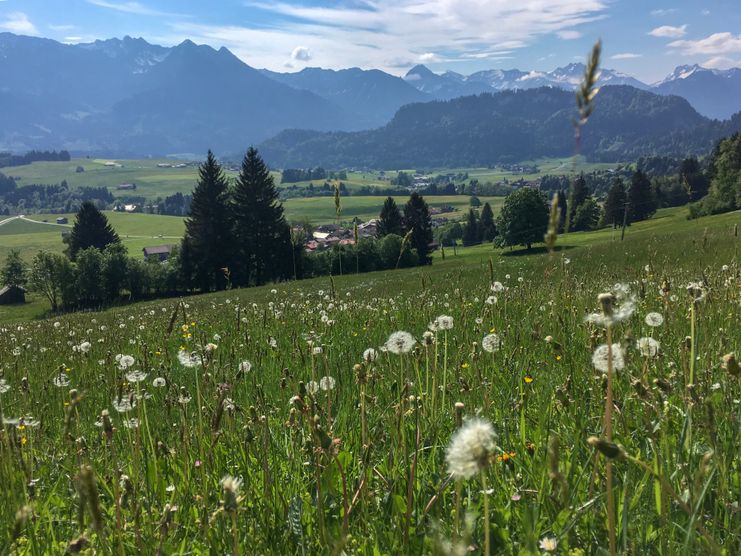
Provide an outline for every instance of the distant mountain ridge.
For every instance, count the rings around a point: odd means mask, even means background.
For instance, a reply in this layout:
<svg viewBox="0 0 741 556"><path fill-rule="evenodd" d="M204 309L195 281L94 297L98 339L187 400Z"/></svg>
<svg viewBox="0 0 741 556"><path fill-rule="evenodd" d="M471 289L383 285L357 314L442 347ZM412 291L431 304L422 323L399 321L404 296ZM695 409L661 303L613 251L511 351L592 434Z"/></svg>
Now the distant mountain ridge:
<svg viewBox="0 0 741 556"><path fill-rule="evenodd" d="M140 38L124 37L73 45L40 38L0 32L0 150L23 152L34 149L67 149L74 152L107 156L134 156L201 153L208 148L232 154L287 129L309 129L319 131L355 131L382 127L390 122L399 109L407 105L508 90L528 90L543 87L572 90L579 81L585 67L574 63L548 72L491 69L466 76L450 71L438 76L423 65L413 67L402 79L379 70L307 68L292 74L253 69L225 48L217 50L187 40L173 48L154 45ZM651 86L609 69L602 69L601 85L630 85L634 88L687 98L702 115L724 119L741 109L741 69L722 71L682 65L662 82Z"/></svg>
<svg viewBox="0 0 741 556"><path fill-rule="evenodd" d="M304 167L308 166L390 168L486 166L493 164L545 157L561 157L573 155L575 151L573 120L575 113L573 93L554 87L513 90L403 106L388 125L371 131L319 133L299 130L285 131L260 145L261 152L270 163L279 167ZM597 108L582 131L580 152L592 160L625 161L648 155L683 156L708 153L720 138L741 130L741 113L726 121L711 120L697 113L687 101L677 96L663 96L624 85L604 86L598 94Z"/></svg>

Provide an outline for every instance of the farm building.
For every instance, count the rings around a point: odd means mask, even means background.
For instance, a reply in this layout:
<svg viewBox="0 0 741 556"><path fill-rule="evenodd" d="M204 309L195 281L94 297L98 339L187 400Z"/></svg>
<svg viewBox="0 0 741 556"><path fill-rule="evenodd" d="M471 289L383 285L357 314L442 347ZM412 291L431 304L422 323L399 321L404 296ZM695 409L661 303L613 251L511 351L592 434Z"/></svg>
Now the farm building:
<svg viewBox="0 0 741 556"><path fill-rule="evenodd" d="M66 217L60 217L56 218L56 224L68 224L68 218Z"/></svg>
<svg viewBox="0 0 741 556"><path fill-rule="evenodd" d="M135 183L125 183L117 185L116 189L119 190L136 190L137 187Z"/></svg>
<svg viewBox="0 0 741 556"><path fill-rule="evenodd" d="M159 262L166 261L170 257L175 247L174 245L157 245L159 246L144 247L143 250L144 258L148 260L153 259L161 261Z"/></svg>
<svg viewBox="0 0 741 556"><path fill-rule="evenodd" d="M22 286L8 285L0 289L0 305L20 304L25 303L25 294L26 290Z"/></svg>

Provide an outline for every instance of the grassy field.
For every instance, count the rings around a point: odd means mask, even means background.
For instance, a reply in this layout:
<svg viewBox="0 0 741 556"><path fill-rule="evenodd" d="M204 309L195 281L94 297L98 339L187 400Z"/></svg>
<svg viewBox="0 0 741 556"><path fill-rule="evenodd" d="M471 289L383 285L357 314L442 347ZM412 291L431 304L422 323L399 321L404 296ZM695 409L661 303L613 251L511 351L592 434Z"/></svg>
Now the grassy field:
<svg viewBox="0 0 741 556"><path fill-rule="evenodd" d="M162 163L175 164L181 161L152 159L130 160L74 159L68 162L35 162L29 165L5 168L1 170L4 174L16 177L20 186L31 184L54 184L66 180L71 188L86 186L107 187L114 196L142 196L148 199L163 198L176 192L190 193L194 187L197 179L197 169L194 165L183 168L161 168L156 165ZM531 180L545 174L561 175L583 171L587 172L600 169L614 168L617 164L589 163L582 159L565 158L561 159L544 159L523 162L522 164L536 164L540 171L536 174L520 174L498 168L494 169L483 168L431 169L430 174L469 172L469 179L477 179L481 182L524 179ZM365 186L388 187L390 182L379 178L379 172L349 172L347 179L343 181L350 190ZM117 191L116 186L125 183L136 183L136 191ZM278 187L290 187L294 184L280 184L280 172L272 172ZM386 170L386 177L390 178L396 176L397 170ZM314 187L321 186L325 180L314 180ZM120 167L105 166L107 162L116 162ZM307 181L295 184L301 188L309 185ZM75 170L81 165L85 171L80 174ZM228 177L234 177L237 173L227 170ZM413 168L404 171L415 172Z"/></svg>
<svg viewBox="0 0 741 556"><path fill-rule="evenodd" d="M610 231L564 236L556 254L471 248L425 268L319 279L145 304L15 325L0 336L0 408L5 422L0 437L0 484L4 484L0 514L0 553L45 554L83 546L98 553L339 554L481 554L488 545L492 554L606 554L612 529L619 554L739 554L741 517L736 507L740 487L738 405L741 394L735 363L722 357L741 348L737 325L741 276L734 214L687 221L679 211L664 211L654 220L632 226L624 242L614 240ZM587 314L600 311L599 292L617 292L617 319L609 327L584 321ZM411 339L387 343L396 331L409 331ZM602 357L607 341L614 343L612 356ZM698 280L690 296L684 286ZM603 372L608 358L615 373Z"/></svg>

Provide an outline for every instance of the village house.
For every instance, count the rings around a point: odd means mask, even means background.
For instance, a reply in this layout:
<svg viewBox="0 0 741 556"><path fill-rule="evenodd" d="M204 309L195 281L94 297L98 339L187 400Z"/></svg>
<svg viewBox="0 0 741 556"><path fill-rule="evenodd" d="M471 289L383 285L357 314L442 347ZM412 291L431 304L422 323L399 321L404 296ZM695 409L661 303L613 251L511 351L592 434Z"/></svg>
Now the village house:
<svg viewBox="0 0 741 556"><path fill-rule="evenodd" d="M161 262L168 260L176 246L174 245L160 245L156 246L144 247L143 250L144 258L148 260L157 260Z"/></svg>
<svg viewBox="0 0 741 556"><path fill-rule="evenodd" d="M136 184L134 183L125 183L117 185L116 189L119 190L136 190L137 188Z"/></svg>
<svg viewBox="0 0 741 556"><path fill-rule="evenodd" d="M23 287L14 285L7 285L0 289L0 305L20 304L25 303L25 293L26 291Z"/></svg>

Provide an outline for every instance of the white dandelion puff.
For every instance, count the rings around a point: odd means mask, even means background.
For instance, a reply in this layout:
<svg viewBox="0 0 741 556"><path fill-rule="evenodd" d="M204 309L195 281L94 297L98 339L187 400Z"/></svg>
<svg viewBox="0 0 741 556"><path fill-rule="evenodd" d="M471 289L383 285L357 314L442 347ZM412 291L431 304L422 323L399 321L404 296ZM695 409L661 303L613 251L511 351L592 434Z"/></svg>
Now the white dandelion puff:
<svg viewBox="0 0 741 556"><path fill-rule="evenodd" d="M120 354L115 355L115 359L118 364L120 370L125 370L129 368L134 365L135 361L134 357L130 355Z"/></svg>
<svg viewBox="0 0 741 556"><path fill-rule="evenodd" d="M131 371L125 375L127 381L131 383L136 383L144 381L147 377L147 374L141 371Z"/></svg>
<svg viewBox="0 0 741 556"><path fill-rule="evenodd" d="M649 337L641 337L637 342L637 348L640 352L642 356L652 358L657 357L659 353L660 343L653 338Z"/></svg>
<svg viewBox="0 0 741 556"><path fill-rule="evenodd" d="M389 352L396 354L404 354L410 352L416 343L416 341L410 333L403 331L398 331L391 334L385 344L385 346Z"/></svg>
<svg viewBox="0 0 741 556"><path fill-rule="evenodd" d="M662 325L664 321L664 317L660 313L656 312L649 312L645 318L645 322L648 326L653 327L657 327Z"/></svg>
<svg viewBox="0 0 741 556"><path fill-rule="evenodd" d="M113 401L112 404L115 410L120 413L126 413L132 410L136 406L135 402L131 398L127 396Z"/></svg>
<svg viewBox="0 0 741 556"><path fill-rule="evenodd" d="M329 391L335 388L335 379L330 376L325 376L320 379L319 386L324 391Z"/></svg>
<svg viewBox="0 0 741 556"><path fill-rule="evenodd" d="M494 333L492 333L485 336L484 337L481 343L483 349L489 353L493 353L499 350L501 346L501 341L498 335Z"/></svg>
<svg viewBox="0 0 741 556"><path fill-rule="evenodd" d="M5 379L0 379L0 395L9 391L11 387L10 386Z"/></svg>
<svg viewBox="0 0 741 556"><path fill-rule="evenodd" d="M201 365L201 359L199 355L195 352L188 352L184 350L179 351L177 356L179 361L181 365L188 368L192 368Z"/></svg>
<svg viewBox="0 0 741 556"><path fill-rule="evenodd" d="M368 348L363 352L363 356L362 356L364 361L369 363L375 361L377 357L377 351L373 348Z"/></svg>
<svg viewBox="0 0 741 556"><path fill-rule="evenodd" d="M306 385L306 389L309 394L313 396L314 395L319 391L320 387L319 383L316 383L318 382L311 380L313 381L309 381Z"/></svg>
<svg viewBox="0 0 741 556"><path fill-rule="evenodd" d="M557 539L554 537L543 537L539 542L539 548L543 551L547 553L551 553L556 551L558 543Z"/></svg>
<svg viewBox="0 0 741 556"><path fill-rule="evenodd" d="M602 344L595 349L592 358L592 362L596 370L604 373L608 373L609 349L607 344ZM612 346L612 367L613 371L618 371L624 369L624 360L623 351L619 343L614 343Z"/></svg>
<svg viewBox="0 0 741 556"><path fill-rule="evenodd" d="M446 461L449 473L456 479L468 479L487 466L490 458L495 449L497 436L490 422L476 418L468 421L454 434L446 452Z"/></svg>
<svg viewBox="0 0 741 556"><path fill-rule="evenodd" d="M166 382L165 378L161 377L158 377L153 380L152 385L157 388L161 388L166 386Z"/></svg>
<svg viewBox="0 0 741 556"><path fill-rule="evenodd" d="M454 321L452 316L445 315L441 315L436 317L433 322L429 326L430 330L435 331L444 330L448 330L453 329Z"/></svg>
<svg viewBox="0 0 741 556"><path fill-rule="evenodd" d="M247 360L243 360L239 365L239 371L243 373L247 373L251 370L252 366L251 362Z"/></svg>
<svg viewBox="0 0 741 556"><path fill-rule="evenodd" d="M56 387L61 388L67 387L71 384L69 378L65 373L61 373L53 378L52 382Z"/></svg>

